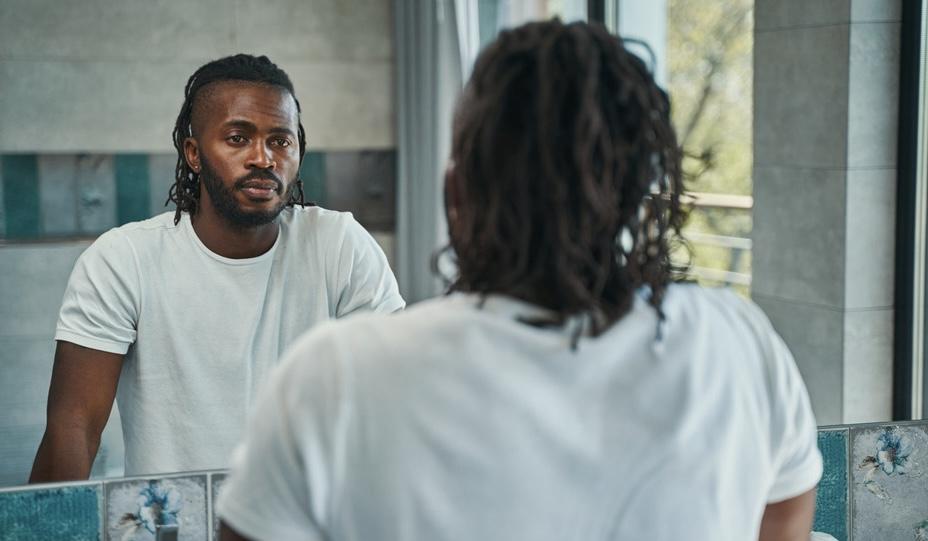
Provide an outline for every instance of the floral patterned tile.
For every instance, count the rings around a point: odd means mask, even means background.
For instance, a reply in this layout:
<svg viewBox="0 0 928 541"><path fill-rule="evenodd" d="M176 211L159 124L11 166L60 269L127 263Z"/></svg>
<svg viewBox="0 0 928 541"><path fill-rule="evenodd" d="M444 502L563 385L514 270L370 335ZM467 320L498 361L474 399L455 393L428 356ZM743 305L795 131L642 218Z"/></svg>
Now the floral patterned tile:
<svg viewBox="0 0 928 541"><path fill-rule="evenodd" d="M112 481L105 483L105 532L107 541L152 541L156 539L156 531L162 526L176 526L179 540L200 541L207 540L209 533L207 510L207 475L202 475Z"/></svg>
<svg viewBox="0 0 928 541"><path fill-rule="evenodd" d="M928 541L928 424L914 425L893 425L855 428L851 429L851 468L853 485L851 506L853 540L908 541Z"/></svg>
<svg viewBox="0 0 928 541"><path fill-rule="evenodd" d="M212 540L218 541L219 537L219 518L216 512L216 503L222 487L226 480L227 474L223 472L221 473L214 473L210 474L211 505L210 512L210 518L213 534Z"/></svg>
<svg viewBox="0 0 928 541"><path fill-rule="evenodd" d="M816 501L816 512L813 530L818 532L827 533L839 541L847 541L848 497L848 428L830 430L821 430L818 434L818 445L823 457L824 467L822 478L818 486Z"/></svg>
<svg viewBox="0 0 928 541"><path fill-rule="evenodd" d="M102 504L102 485L99 483L5 491L0 492L0 541L45 541L57 539L66 539L74 541L98 541L100 537L100 512Z"/></svg>

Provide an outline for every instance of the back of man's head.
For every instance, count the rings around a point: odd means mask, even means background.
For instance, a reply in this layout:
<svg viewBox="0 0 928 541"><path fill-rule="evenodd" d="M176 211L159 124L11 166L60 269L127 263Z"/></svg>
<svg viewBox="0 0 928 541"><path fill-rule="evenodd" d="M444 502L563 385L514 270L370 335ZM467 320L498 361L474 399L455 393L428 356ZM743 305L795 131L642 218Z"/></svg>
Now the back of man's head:
<svg viewBox="0 0 928 541"><path fill-rule="evenodd" d="M197 208L200 191L198 179L199 173L191 169L184 155L184 143L187 138L194 136L194 113L201 100L208 98L209 86L221 82L238 82L267 85L277 87L287 91L293 98L299 115L301 108L295 94L294 87L289 76L266 56L255 56L247 54L236 54L209 62L196 70L188 80L184 93L184 100L173 131L173 142L178 156L175 174L175 183L171 188L167 202L174 202L177 206L175 222L179 221L181 212L185 211L194 214ZM305 132L302 123L298 120L298 140L300 160L304 157L306 143Z"/></svg>
<svg viewBox="0 0 928 541"><path fill-rule="evenodd" d="M456 111L447 189L449 226L460 275L451 288L460 291L508 294L553 310L558 323L575 314L591 315L596 335L629 311L635 290L649 285L652 304L660 311L661 299L674 271L670 261L671 240L678 237L685 218L679 199L682 189L679 148L669 118L669 102L641 60L626 50L620 40L598 25L575 23L566 25L555 19L502 32L480 55Z"/></svg>

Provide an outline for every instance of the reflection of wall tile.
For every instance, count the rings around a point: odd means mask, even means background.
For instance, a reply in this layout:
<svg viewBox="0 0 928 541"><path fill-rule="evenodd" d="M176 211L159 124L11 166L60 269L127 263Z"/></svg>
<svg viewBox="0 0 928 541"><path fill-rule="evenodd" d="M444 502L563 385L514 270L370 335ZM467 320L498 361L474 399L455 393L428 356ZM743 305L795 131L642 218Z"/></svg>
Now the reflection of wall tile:
<svg viewBox="0 0 928 541"><path fill-rule="evenodd" d="M53 488L21 490L0 493L0 540L33 541L46 541L56 539L66 539L76 541L98 541L100 531L100 512L102 496L100 483Z"/></svg>
<svg viewBox="0 0 928 541"><path fill-rule="evenodd" d="M312 202L321 206L327 206L326 165L326 153L309 151L305 155L300 167L300 179L302 180L304 192L304 199L307 203Z"/></svg>
<svg viewBox="0 0 928 541"><path fill-rule="evenodd" d="M835 537L839 541L847 541L847 493L848 483L847 478L848 428L833 430L821 430L818 435L818 445L823 457L824 465L824 470L822 478L818 486L815 521L813 531L827 533Z"/></svg>
<svg viewBox="0 0 928 541"><path fill-rule="evenodd" d="M74 234L77 230L77 198L76 157L72 155L53 154L38 156L38 176L41 206L42 229L44 234L53 236Z"/></svg>
<svg viewBox="0 0 928 541"><path fill-rule="evenodd" d="M0 238L6 237L6 216L4 200L3 175L3 169L2 162L4 157L0 156Z"/></svg>
<svg viewBox="0 0 928 541"><path fill-rule="evenodd" d="M219 518L215 511L219 495L228 475L224 473L214 473L210 475L210 483L211 499L210 518L214 541L218 541L219 537Z"/></svg>
<svg viewBox="0 0 928 541"><path fill-rule="evenodd" d="M174 210L174 204L165 205L171 187L175 181L175 169L178 157L174 154L156 154L149 156L149 171L150 185L149 189L150 201L150 205L149 216L155 216L165 212Z"/></svg>
<svg viewBox="0 0 928 541"><path fill-rule="evenodd" d="M369 230L380 231L391 231L395 229L395 215L396 155L394 151L347 151L326 153L326 177L327 203L328 207L336 210L351 211L357 220Z"/></svg>
<svg viewBox="0 0 928 541"><path fill-rule="evenodd" d="M2 179L4 184L3 199L6 222L6 236L13 238L31 238L39 236L41 232L40 207L38 184L37 160L35 155L29 154L5 155L2 161Z"/></svg>
<svg viewBox="0 0 928 541"><path fill-rule="evenodd" d="M148 156L143 154L121 154L114 157L114 172L116 185L117 205L117 223L121 225L130 222L142 220L149 217L150 196Z"/></svg>
<svg viewBox="0 0 928 541"><path fill-rule="evenodd" d="M116 211L117 201L112 156L106 155L78 155L77 160L78 196L78 226L80 232L93 234L102 233L116 225Z"/></svg>
<svg viewBox="0 0 928 541"><path fill-rule="evenodd" d="M201 541L208 538L207 503L207 477L202 475L169 478L115 481L105 483L106 507L104 515L106 540L132 541L155 540L154 532L158 524L175 524L179 525L178 540ZM163 511L155 518L151 510L159 505Z"/></svg>
<svg viewBox="0 0 928 541"><path fill-rule="evenodd" d="M928 539L917 535L928 536L928 452L928 424L923 423L919 425L908 425L852 428L850 432L851 438L851 471L853 483L851 494L851 521L853 540L910 541L914 539Z"/></svg>

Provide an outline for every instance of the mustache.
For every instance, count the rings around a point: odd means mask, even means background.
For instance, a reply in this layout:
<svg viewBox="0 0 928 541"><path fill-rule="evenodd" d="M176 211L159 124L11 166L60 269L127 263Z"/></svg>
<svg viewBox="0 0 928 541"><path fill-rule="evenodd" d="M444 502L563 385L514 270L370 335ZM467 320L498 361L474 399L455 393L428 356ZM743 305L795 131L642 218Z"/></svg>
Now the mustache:
<svg viewBox="0 0 928 541"><path fill-rule="evenodd" d="M249 181L256 180L269 180L276 183L276 190L279 194L283 188L283 184L279 177L272 171L265 169L258 169L236 180L234 187L236 189L244 189Z"/></svg>

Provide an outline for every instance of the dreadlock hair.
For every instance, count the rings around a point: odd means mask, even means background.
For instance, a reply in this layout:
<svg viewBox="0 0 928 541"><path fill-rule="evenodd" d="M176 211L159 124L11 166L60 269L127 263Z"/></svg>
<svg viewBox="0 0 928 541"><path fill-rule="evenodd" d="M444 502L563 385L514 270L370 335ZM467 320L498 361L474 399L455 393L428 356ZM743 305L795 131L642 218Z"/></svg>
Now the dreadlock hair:
<svg viewBox="0 0 928 541"><path fill-rule="evenodd" d="M185 88L185 98L173 131L173 142L178 155L175 173L175 182L170 189L166 205L171 202L176 203L175 224L180 221L181 215L184 210L193 216L197 211L200 193L199 186L199 173L192 170L187 162L184 152L184 140L193 135L191 120L195 103L200 90L213 83L224 81L236 81L256 83L276 86L287 90L294 99L299 116L301 109L289 76L266 56L254 56L246 54L238 54L209 62L201 67L189 78ZM298 177L295 182L295 187L287 204L291 206L297 204L305 206L302 182ZM301 164L304 156L306 143L304 127L298 118L298 139Z"/></svg>
<svg viewBox="0 0 928 541"><path fill-rule="evenodd" d="M449 210L450 245L459 271L448 290L481 294L501 293L528 301L553 311L554 320L540 323L562 325L572 316L585 316L589 333L596 337L630 311L636 290L646 285L650 290L649 301L663 321L661 305L668 284L686 269L671 264L671 252L678 242L688 251L680 232L687 216L680 199L682 191L681 154L670 120L670 104L666 94L659 88L643 62L600 25L579 22L566 25L556 18L504 31L480 54L457 106L453 130L450 173L459 203Z"/></svg>

